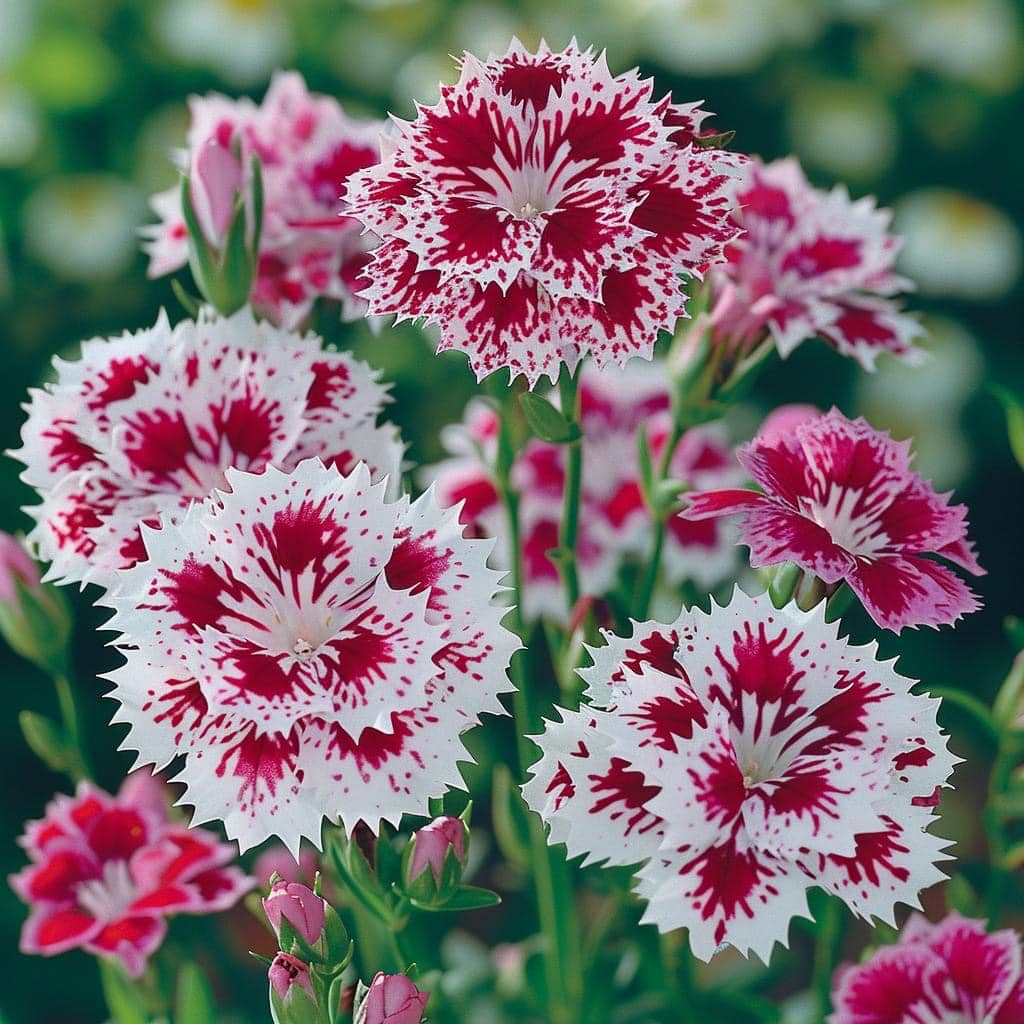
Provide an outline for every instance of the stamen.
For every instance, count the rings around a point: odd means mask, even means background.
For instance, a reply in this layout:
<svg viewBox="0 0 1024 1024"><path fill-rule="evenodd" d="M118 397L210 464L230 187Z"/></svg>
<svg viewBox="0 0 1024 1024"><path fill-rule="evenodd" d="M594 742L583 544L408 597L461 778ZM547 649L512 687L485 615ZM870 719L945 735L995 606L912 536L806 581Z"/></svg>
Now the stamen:
<svg viewBox="0 0 1024 1024"><path fill-rule="evenodd" d="M303 638L298 638L293 645L293 652L300 661L306 662L312 657L314 650L313 646L309 642Z"/></svg>

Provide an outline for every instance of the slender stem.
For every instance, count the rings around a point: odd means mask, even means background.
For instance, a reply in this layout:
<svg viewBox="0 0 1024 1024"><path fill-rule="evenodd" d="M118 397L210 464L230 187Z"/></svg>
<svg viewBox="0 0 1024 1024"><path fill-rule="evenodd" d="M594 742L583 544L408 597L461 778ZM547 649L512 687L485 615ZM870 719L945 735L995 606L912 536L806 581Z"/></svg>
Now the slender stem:
<svg viewBox="0 0 1024 1024"><path fill-rule="evenodd" d="M1019 744L1007 729L1000 737L989 782L984 821L991 865L986 898L987 917L992 927L997 927L1005 902L1005 897L1011 873L1007 863L1008 846L999 809L1000 799L1010 786L1012 775L1021 753Z"/></svg>
<svg viewBox="0 0 1024 1024"><path fill-rule="evenodd" d="M818 1007L818 1016L823 1020L829 1009L831 1002L832 983L842 931L842 918L836 897L828 896L818 922L815 939L815 947L813 967L813 987Z"/></svg>
<svg viewBox="0 0 1024 1024"><path fill-rule="evenodd" d="M570 615L579 598L579 585L576 561L576 551L580 504L582 469L582 440L578 439L566 445L567 451L562 519L559 539L561 550L559 565L566 593L567 609ZM572 426L579 427L579 369L573 374L564 366L559 381L562 413Z"/></svg>
<svg viewBox="0 0 1024 1024"><path fill-rule="evenodd" d="M68 745L74 752L74 756L68 765L68 772L76 783L91 776L87 755L82 744L82 737L72 684L66 672L54 672L53 679L62 719L64 735Z"/></svg>

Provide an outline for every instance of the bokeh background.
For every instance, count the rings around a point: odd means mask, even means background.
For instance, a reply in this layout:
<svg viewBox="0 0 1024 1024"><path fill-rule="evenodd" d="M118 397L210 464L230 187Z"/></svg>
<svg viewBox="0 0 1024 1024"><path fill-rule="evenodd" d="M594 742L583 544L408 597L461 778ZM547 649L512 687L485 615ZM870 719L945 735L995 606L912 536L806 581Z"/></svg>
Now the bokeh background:
<svg viewBox="0 0 1024 1024"><path fill-rule="evenodd" d="M911 371L884 357L871 377L821 345L806 345L762 379L754 398L761 411L789 399L832 404L915 440L920 471L967 502L986 575L979 583L987 607L952 630L883 638L883 654L901 654L905 674L990 699L1016 651L1004 628L1005 617L1022 613L1024 478L1011 456L993 382L1024 394L1020 225L1024 208L1024 28L1014 0L538 0L534 2L337 0L0 0L0 448L16 445L26 389L44 379L53 353L71 353L79 340L149 325L161 305L181 315L167 281L147 282L136 229L149 218L146 197L174 181L169 151L183 142L189 93L261 94L275 67L298 67L314 90L336 94L351 113L411 115L414 101L433 102L440 80L454 80L453 52L504 50L514 33L532 46L543 36L556 48L572 38L607 49L613 71L639 64L681 100L704 98L720 128L737 130L733 147L771 159L795 151L817 185L846 182L854 195L872 193L896 210L896 227L907 237L900 268L919 285L911 304L924 315L932 361ZM459 416L473 383L461 357L430 358L426 342L412 330L373 333L326 316L317 325L395 380L393 410L417 461L438 458L438 428ZM15 944L25 909L0 885L1 1024L94 1024L104 1018L95 966L80 952L50 962L18 956ZM7 710L0 718L0 875L23 864L14 838L64 782L33 759L17 729L19 709L56 710L49 681L8 652L1 652L0 682ZM171 938L211 969L227 1021L266 1021L262 970L244 954L248 945L271 952L258 926L241 910L219 921L177 921ZM508 893L504 914L471 920L478 937L460 931L440 949L468 1022L487 1024L520 1019L494 1001L495 965L481 944L518 940L531 929L530 912L513 876L488 879ZM114 788L131 762L117 748L99 673L113 667L88 593L76 596L79 690L101 783ZM944 807L943 832L955 838L965 878L976 877L985 856L978 812L991 751L955 708L943 714L965 764ZM793 953L781 960L783 982L766 981L763 994L799 1021L802 932L796 927ZM20 506L33 500L9 459L0 462L0 528L26 529ZM475 778L485 791L490 759L503 756L502 737L485 745ZM1008 917L1021 926L1022 882L1017 878ZM868 636L864 621L852 616L853 633ZM852 952L868 933L850 932ZM479 831L486 849L486 810Z"/></svg>

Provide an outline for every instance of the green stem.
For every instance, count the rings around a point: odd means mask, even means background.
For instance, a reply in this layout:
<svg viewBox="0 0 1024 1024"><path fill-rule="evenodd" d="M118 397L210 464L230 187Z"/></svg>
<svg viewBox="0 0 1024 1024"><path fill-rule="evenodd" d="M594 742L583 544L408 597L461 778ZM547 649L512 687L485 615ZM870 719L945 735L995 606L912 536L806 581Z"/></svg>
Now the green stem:
<svg viewBox="0 0 1024 1024"><path fill-rule="evenodd" d="M833 976L836 964L842 931L842 916L837 898L830 896L825 901L824 908L817 923L813 969L813 987L818 1007L818 1018L824 1019L830 1008Z"/></svg>
<svg viewBox="0 0 1024 1024"><path fill-rule="evenodd" d="M578 438L566 445L567 455L562 517L559 540L561 551L559 565L566 594L567 608L570 615L579 598L579 586L576 559L576 551L580 504L582 469L582 439ZM573 374L564 366L559 379L561 410L571 427L579 428L579 369Z"/></svg>
<svg viewBox="0 0 1024 1024"><path fill-rule="evenodd" d="M1007 729L1000 737L989 782L984 821L991 865L986 898L987 917L991 927L997 927L1005 902L1005 898L1011 874L1007 862L1008 846L999 809L1000 800L1009 788L1014 770L1022 753L1018 742Z"/></svg>
<svg viewBox="0 0 1024 1024"><path fill-rule="evenodd" d="M68 773L76 783L91 776L87 755L82 744L82 737L72 684L66 672L54 672L53 679L62 719L64 735L68 745L74 752L74 756L68 765Z"/></svg>

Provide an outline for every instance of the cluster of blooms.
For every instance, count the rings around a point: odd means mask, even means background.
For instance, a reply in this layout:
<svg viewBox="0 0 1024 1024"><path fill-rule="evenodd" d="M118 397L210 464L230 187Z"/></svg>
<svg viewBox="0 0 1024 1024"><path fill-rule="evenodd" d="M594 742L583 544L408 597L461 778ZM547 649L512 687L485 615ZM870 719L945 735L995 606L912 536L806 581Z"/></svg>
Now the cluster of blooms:
<svg viewBox="0 0 1024 1024"><path fill-rule="evenodd" d="M464 539L454 510L442 510L429 492L414 502L385 500L385 483L373 484L364 463L347 476L311 458L288 474L271 467L258 474L227 470L229 488L156 530L142 527L149 559L119 574L119 588L102 599L116 611L110 623L127 663L110 675L119 709L114 720L131 725L123 746L140 752L139 762L165 765L180 753L188 755L179 776L198 822L219 818L244 849L276 834L296 854L303 835L319 845L322 819L339 817L349 831L361 820L376 830L382 818L393 823L461 781L456 761L468 758L459 738L485 712L502 713L497 694L509 686L505 670L519 641L500 624L505 610L492 604L502 574L486 568L491 542Z"/></svg>
<svg viewBox="0 0 1024 1024"><path fill-rule="evenodd" d="M766 164L750 160L735 190L735 222L743 231L726 249L726 262L713 267L713 327L718 342L743 351L769 331L781 356L788 356L802 341L819 336L870 371L882 351L912 362L922 355L912 342L922 331L917 321L902 312L892 296L912 286L893 270L901 239L888 233L891 212L877 209L870 197L852 201L841 185L828 193L812 188L794 157Z"/></svg>
<svg viewBox="0 0 1024 1024"><path fill-rule="evenodd" d="M699 128L706 115L695 105L652 99L653 82L634 71L613 77L603 57L571 44L564 50L529 52L514 40L506 54L483 61L466 53L457 85L442 88L440 101L382 141L382 163L353 175L348 184L349 213L382 239L364 273L369 311L441 325L441 349L464 350L479 378L505 367L534 383L544 374L555 380L563 363L573 368L587 351L600 364L650 356L659 330L672 330L684 310L679 274L696 275L721 256L723 245L738 231L729 218L728 174L739 161L700 143Z"/></svg>
<svg viewBox="0 0 1024 1024"><path fill-rule="evenodd" d="M892 922L896 901L917 905L918 892L944 877L935 865L948 842L925 831L955 762L936 723L937 699L910 694L913 683L874 658L874 645L857 648L838 638L838 624L826 624L823 605L805 613L792 604L777 611L765 596L751 599L737 589L727 607L684 612L673 624L638 623L631 638L609 636L607 645L590 650L594 665L583 672L592 706L565 712L535 740L544 752L524 790L528 803L550 824L552 842L565 842L570 855L621 865L641 863L637 893L648 903L644 919L665 930L686 926L694 954L707 961L723 942L767 960L776 941L786 941L790 918L808 915L806 890L817 885L842 898L855 913Z"/></svg>
<svg viewBox="0 0 1024 1024"><path fill-rule="evenodd" d="M905 626L950 624L980 606L976 596L951 570L922 555L935 554L976 575L984 573L967 538L967 509L949 502L949 494L939 495L911 469L910 442L897 442L860 419L851 421L835 409L825 415L811 409L789 418L788 430L771 430L738 450L738 459L763 491L717 490L686 494L685 519L704 521L735 513L743 513L742 542L750 548L751 564L758 567L790 560L831 586L846 581L879 626L899 632Z"/></svg>
<svg viewBox="0 0 1024 1024"><path fill-rule="evenodd" d="M116 338L87 341L77 362L56 361L56 382L32 393L20 449L12 454L27 466L22 478L42 495L43 503L29 510L38 523L29 537L57 580L115 585L117 572L146 557L140 525L158 525L162 516L177 521L193 501L224 485L228 468L258 471L271 464L287 470L314 456L347 472L360 460L372 467L375 479L388 475L397 487L402 450L394 427L375 425L387 394L374 371L348 354L323 351L318 337L293 334L254 319L251 311L243 310L227 319L202 314L197 322L184 320L172 329L163 314L152 328Z"/></svg>
<svg viewBox="0 0 1024 1024"><path fill-rule="evenodd" d="M191 98L188 149L180 155L182 167L190 173L193 201L205 238L218 249L223 245L234 202L235 185L243 193L252 190L250 163L253 156L260 160L264 194L264 214L257 272L250 299L257 310L279 323L292 328L304 323L317 297L339 300L344 319L362 317L366 305L358 296L369 240L362 237L361 226L349 217L341 197L348 176L378 162L382 122L352 120L334 98L309 93L300 74L276 73L262 104L215 95ZM153 197L152 204L161 222L146 228L151 277L179 270L188 261L188 236L181 206L181 190L176 186Z"/></svg>
<svg viewBox="0 0 1024 1024"><path fill-rule="evenodd" d="M1024 954L1020 936L1011 930L987 933L983 922L966 919L954 913L935 925L916 914L908 920L897 944L882 948L862 965L844 965L837 971L833 994L834 1013L828 1018L828 1024L902 1024L906 1022L941 1022L951 1024L1015 1024L1024 1021L1024 972L1021 965Z"/></svg>
<svg viewBox="0 0 1024 1024"><path fill-rule="evenodd" d="M33 909L20 935L22 952L52 955L76 948L120 960L131 975L140 976L150 955L161 943L166 932L166 916L181 913L200 914L226 910L256 884L239 869L225 865L235 857L235 850L203 829L189 828L170 820L163 786L146 772L128 778L115 797L83 782L74 797L59 796L47 807L44 819L29 823L20 841L33 863L9 879L16 893Z"/></svg>
<svg viewBox="0 0 1024 1024"><path fill-rule="evenodd" d="M580 373L580 390L583 461L580 522L576 554L582 593L602 596L615 587L619 571L627 558L648 556L652 521L642 494L637 444L638 431L646 428L654 457L659 459L671 429L667 372L662 364L632 361L621 370L600 370L588 362ZM531 439L518 456L510 477L520 496L519 510L523 565L523 609L525 616L565 619L567 608L558 570L546 553L557 546L565 481L565 447ZM427 470L443 505L462 503L461 520L477 534L496 538L504 545L509 535L505 509L493 477L498 431L498 413L481 401L473 400L461 425L447 428L442 438L452 457ZM672 515L668 523L663 560L666 577L672 585L689 578L710 590L728 578L737 565L731 531L714 522L694 522ZM735 486L746 480L719 425L693 427L681 438L670 465L670 476L698 488ZM495 554L507 565L510 553L502 548Z"/></svg>

